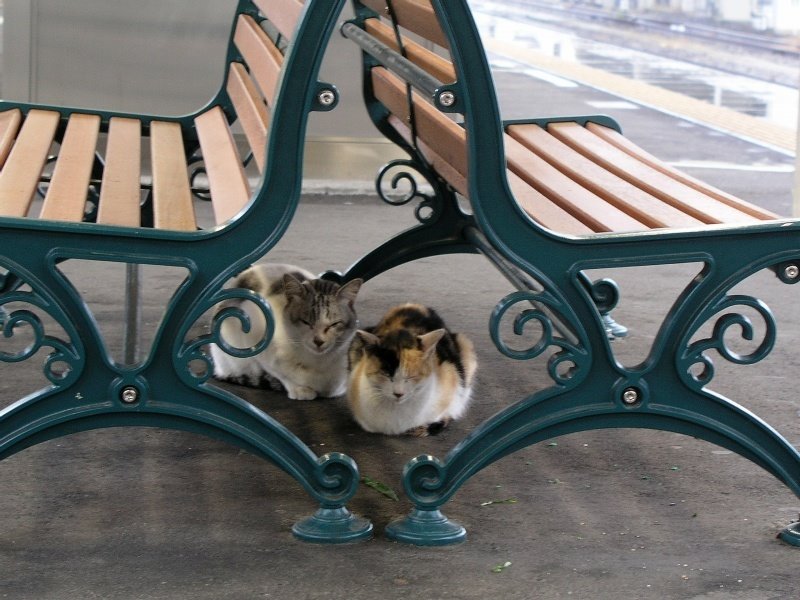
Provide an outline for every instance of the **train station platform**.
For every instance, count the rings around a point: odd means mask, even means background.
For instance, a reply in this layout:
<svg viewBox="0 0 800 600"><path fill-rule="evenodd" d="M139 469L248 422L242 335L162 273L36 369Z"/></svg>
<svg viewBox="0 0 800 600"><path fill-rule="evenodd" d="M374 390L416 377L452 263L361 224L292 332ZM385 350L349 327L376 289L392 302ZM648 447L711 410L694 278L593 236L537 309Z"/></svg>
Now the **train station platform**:
<svg viewBox="0 0 800 600"><path fill-rule="evenodd" d="M776 532L798 518L800 500L762 469L724 449L686 436L640 430L579 433L538 444L488 467L457 493L443 511L468 529L468 541L452 548L417 548L388 541L381 532L390 521L410 510L399 486L404 463L423 452L442 456L489 415L550 383L543 364L519 362L500 356L490 340L487 324L492 309L512 288L482 256L435 257L397 268L365 284L357 304L362 324L373 324L390 305L411 300L439 308L448 325L473 339L480 357L475 395L467 415L435 438L389 437L365 433L349 418L343 399L297 402L273 392L236 388L244 397L285 424L319 454L337 450L353 456L363 474L400 492L398 501L363 485L348 508L375 523L373 540L341 547L307 545L292 538L290 525L316 508L296 481L261 460L213 440L171 431L126 429L82 433L38 445L0 462L0 598L19 600L220 600L224 599L359 600L414 598L471 600L602 599L770 600L796 598L799 551L775 539ZM783 214L790 214L793 160L785 154L663 112L618 99L598 84L562 85L509 68L497 72L504 113L507 117L600 112L617 117L629 137L650 151L732 193ZM374 194L306 194L288 232L267 259L296 264L316 272L344 267L391 234L412 224L412 208L385 206ZM800 405L794 385L800 357L798 290L763 272L740 286L769 304L779 325L776 349L757 366L730 368L719 358L713 387L776 424L790 443L800 446ZM624 301L615 316L631 330L630 337L613 343L619 360L630 365L646 356L661 318L700 267L697 263L650 270L622 269L597 274L617 279ZM121 350L122 269L117 265L85 261L62 267L76 286L86 291L110 348ZM158 324L160 308L180 280L180 272L154 268L143 273L143 320L150 332ZM44 385L40 356L23 364L0 365L0 397L5 404ZM662 93L642 88L641 104L652 105ZM579 74L560 73L580 81Z"/></svg>

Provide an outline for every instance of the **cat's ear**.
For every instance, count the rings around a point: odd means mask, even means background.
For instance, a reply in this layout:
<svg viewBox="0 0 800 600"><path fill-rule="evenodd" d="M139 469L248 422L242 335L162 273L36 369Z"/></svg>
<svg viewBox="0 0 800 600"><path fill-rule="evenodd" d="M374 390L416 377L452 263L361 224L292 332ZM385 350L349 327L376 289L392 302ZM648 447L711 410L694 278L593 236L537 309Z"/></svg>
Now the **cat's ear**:
<svg viewBox="0 0 800 600"><path fill-rule="evenodd" d="M423 352L424 357L426 358L432 354L438 343L444 336L446 331L442 328L441 328L422 335L418 336Z"/></svg>
<svg viewBox="0 0 800 600"><path fill-rule="evenodd" d="M363 343L370 345L377 345L380 343L380 339L372 333L368 332L364 330L357 330L356 333Z"/></svg>
<svg viewBox="0 0 800 600"><path fill-rule="evenodd" d="M337 293L338 298L347 302L351 309L352 309L359 290L363 283L362 279L358 278L352 280L341 286Z"/></svg>
<svg viewBox="0 0 800 600"><path fill-rule="evenodd" d="M287 273L283 275L284 293L287 298L291 300L294 297L301 298L305 296L306 290L300 281L292 275Z"/></svg>

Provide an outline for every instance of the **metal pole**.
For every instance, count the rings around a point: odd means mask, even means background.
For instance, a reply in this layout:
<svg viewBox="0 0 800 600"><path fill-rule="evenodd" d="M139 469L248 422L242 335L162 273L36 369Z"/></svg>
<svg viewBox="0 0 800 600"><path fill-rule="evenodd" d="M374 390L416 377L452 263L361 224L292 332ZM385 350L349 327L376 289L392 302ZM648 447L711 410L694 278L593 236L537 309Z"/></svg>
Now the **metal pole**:
<svg viewBox="0 0 800 600"><path fill-rule="evenodd" d="M141 317L140 286L140 265L132 263L126 263L124 314L125 325L123 337L124 353L124 361L127 366L137 363L139 356L139 345Z"/></svg>

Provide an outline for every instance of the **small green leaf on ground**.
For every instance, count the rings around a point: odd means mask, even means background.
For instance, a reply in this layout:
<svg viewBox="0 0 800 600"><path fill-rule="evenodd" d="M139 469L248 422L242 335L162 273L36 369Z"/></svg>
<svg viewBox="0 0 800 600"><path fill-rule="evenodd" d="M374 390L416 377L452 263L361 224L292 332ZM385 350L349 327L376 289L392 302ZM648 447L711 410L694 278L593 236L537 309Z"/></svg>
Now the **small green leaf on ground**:
<svg viewBox="0 0 800 600"><path fill-rule="evenodd" d="M670 470L674 471L678 471L681 469L677 466L672 466L671 468L670 466Z"/></svg>
<svg viewBox="0 0 800 600"><path fill-rule="evenodd" d="M492 500L480 503L480 506L486 506L498 504L512 504L517 503L517 498L508 498L501 500Z"/></svg>
<svg viewBox="0 0 800 600"><path fill-rule="evenodd" d="M361 477L361 482L365 485L375 490L385 496L395 501L399 501L398 494L389 486L377 480L375 480L368 476L365 475Z"/></svg>
<svg viewBox="0 0 800 600"><path fill-rule="evenodd" d="M509 561L506 561L506 562L499 564L495 566L491 569L491 572L496 573L501 573L513 564Z"/></svg>
<svg viewBox="0 0 800 600"><path fill-rule="evenodd" d="M558 446L558 443L556 442L551 442L546 445L549 447L553 447Z"/></svg>

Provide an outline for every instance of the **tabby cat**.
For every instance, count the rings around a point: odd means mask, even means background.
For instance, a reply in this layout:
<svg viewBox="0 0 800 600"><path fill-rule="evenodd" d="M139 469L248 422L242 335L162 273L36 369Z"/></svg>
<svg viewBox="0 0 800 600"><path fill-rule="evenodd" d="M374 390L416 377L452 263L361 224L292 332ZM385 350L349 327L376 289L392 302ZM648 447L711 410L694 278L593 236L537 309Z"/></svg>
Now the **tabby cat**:
<svg viewBox="0 0 800 600"><path fill-rule="evenodd" d="M357 319L353 304L363 281L355 279L343 285L316 278L308 271L290 265L263 264L250 267L233 280L231 286L249 289L266 298L272 309L276 327L271 343L264 351L250 358L231 357L215 345L211 346L215 378L252 387L284 387L290 399L309 399L339 396L345 394L347 377L347 351L356 331ZM265 319L253 302L241 301L239 305L251 318L251 331L244 333L237 319L229 318L222 322L221 335L226 343L237 348L250 348L262 339L265 331Z"/></svg>
<svg viewBox="0 0 800 600"><path fill-rule="evenodd" d="M453 334L446 327L442 319L433 309L417 304L406 304L391 308L375 327L358 331L349 351L350 372L348 379L347 400L354 419L366 431L394 435L403 433L418 436L438 433L452 420L463 416L470 398L477 362L472 342L462 334Z"/></svg>

